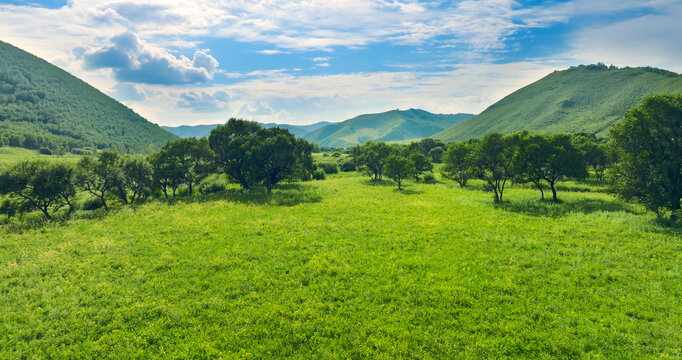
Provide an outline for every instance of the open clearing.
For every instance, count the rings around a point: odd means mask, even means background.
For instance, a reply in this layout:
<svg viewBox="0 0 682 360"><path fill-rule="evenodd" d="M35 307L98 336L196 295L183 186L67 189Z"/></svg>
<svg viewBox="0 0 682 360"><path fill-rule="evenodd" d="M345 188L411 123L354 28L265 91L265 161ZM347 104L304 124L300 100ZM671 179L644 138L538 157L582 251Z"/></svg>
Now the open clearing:
<svg viewBox="0 0 682 360"><path fill-rule="evenodd" d="M100 219L79 220L23 233L0 233L0 358L139 358L160 357L183 358L260 358L283 357L308 358L567 358L590 357L619 358L679 358L682 350L682 238L680 229L658 225L653 215L601 193L560 191L561 204L540 202L537 190L511 189L505 193L506 204L493 206L491 194L481 191L478 183L466 190L450 182L431 185L412 183L400 194L392 183L374 185L363 176L336 176L324 181L278 186L270 198L261 190L246 195L235 189L196 200L180 200L171 205L160 202L124 208Z"/></svg>

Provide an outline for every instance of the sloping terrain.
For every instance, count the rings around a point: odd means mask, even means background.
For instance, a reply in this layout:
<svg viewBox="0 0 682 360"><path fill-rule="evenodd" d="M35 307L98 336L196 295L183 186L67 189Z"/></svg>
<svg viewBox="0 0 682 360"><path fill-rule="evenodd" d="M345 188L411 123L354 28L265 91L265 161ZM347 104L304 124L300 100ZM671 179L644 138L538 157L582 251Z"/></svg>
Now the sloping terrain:
<svg viewBox="0 0 682 360"><path fill-rule="evenodd" d="M0 144L35 149L41 147L67 151L74 148L93 147L101 149L114 147L132 150L143 149L149 146L160 146L176 136L149 122L132 110L67 72L37 57L4 42L0 42Z"/></svg>
<svg viewBox="0 0 682 360"><path fill-rule="evenodd" d="M182 138L193 137L205 137L209 135L210 131L221 124L211 124L207 125L183 125L174 127L170 126L161 126L166 130ZM266 128L275 127L280 127L288 130L297 137L305 137L308 133L330 124L332 124L324 121L308 125L299 125L281 124L269 123L265 124L259 123L259 125Z"/></svg>
<svg viewBox="0 0 682 360"><path fill-rule="evenodd" d="M511 94L494 104L478 115L454 125L433 136L446 142L480 137L491 131L507 133L523 130L545 133L560 132L576 133L581 132L595 133L602 137L608 136L608 131L615 123L619 122L626 111L640 102L646 94L682 91L682 76L669 71L653 68L627 68L619 69L602 65L577 66L563 71L557 71Z"/></svg>

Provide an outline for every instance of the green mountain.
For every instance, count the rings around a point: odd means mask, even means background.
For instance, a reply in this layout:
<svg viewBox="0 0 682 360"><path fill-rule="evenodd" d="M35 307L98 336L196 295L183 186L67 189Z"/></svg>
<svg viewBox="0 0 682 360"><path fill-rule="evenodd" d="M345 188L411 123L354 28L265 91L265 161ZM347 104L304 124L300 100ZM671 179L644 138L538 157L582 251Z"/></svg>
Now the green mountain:
<svg viewBox="0 0 682 360"><path fill-rule="evenodd" d="M615 123L619 122L626 111L640 102L646 94L682 91L682 76L669 71L653 68L624 68L620 69L600 64L574 67L563 71L556 71L536 82L520 89L494 104L478 115L448 128L433 136L446 142L481 137L489 132L510 133L521 130L545 133L560 132L574 133L579 132L595 133L602 137L608 136L608 131Z"/></svg>
<svg viewBox="0 0 682 360"><path fill-rule="evenodd" d="M434 114L420 109L410 109L404 111L396 110L375 114L366 114L338 123L331 124L309 133L305 138L311 141L317 142L320 146L340 148L351 146L369 141L401 142L429 137L450 126L473 116L472 114Z"/></svg>
<svg viewBox="0 0 682 360"><path fill-rule="evenodd" d="M222 124L211 124L209 125L185 125L174 127L166 126L162 126L162 128L182 138L192 137L196 137L198 138L208 136L211 130ZM297 137L303 137L312 131L316 130L332 123L323 121L317 123L306 125L274 124L276 123L259 123L259 125L266 128L277 127L283 128L288 130Z"/></svg>
<svg viewBox="0 0 682 360"><path fill-rule="evenodd" d="M6 43L0 41L0 145L5 145L32 148L46 147L56 150L68 151L75 148L92 147L100 149L114 147L133 150L139 150L149 146L159 146L176 136L149 122L125 106L63 70L35 56Z"/></svg>

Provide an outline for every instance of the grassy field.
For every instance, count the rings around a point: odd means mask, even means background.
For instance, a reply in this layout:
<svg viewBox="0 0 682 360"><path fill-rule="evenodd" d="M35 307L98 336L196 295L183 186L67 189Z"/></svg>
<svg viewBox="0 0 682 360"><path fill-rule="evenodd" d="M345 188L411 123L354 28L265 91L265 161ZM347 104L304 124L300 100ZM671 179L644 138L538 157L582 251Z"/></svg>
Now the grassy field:
<svg viewBox="0 0 682 360"><path fill-rule="evenodd" d="M657 224L654 216L599 192L561 192L562 204L539 202L536 190L509 189L505 205L493 206L491 194L481 191L478 183L465 190L452 183L410 185L400 193L392 183L373 184L364 177L344 174L323 181L281 186L269 197L262 191L243 193L235 189L194 201L160 202L121 209L100 219L78 220L22 233L0 233L0 358L375 358L384 359L407 358L679 358L682 350L682 231Z"/></svg>
<svg viewBox="0 0 682 360"><path fill-rule="evenodd" d="M60 160L75 161L80 158L78 155L71 155L73 154L59 156L55 155L42 155L36 150L32 150L23 148L9 147L0 147L0 166L11 164L23 161L25 160L40 159Z"/></svg>

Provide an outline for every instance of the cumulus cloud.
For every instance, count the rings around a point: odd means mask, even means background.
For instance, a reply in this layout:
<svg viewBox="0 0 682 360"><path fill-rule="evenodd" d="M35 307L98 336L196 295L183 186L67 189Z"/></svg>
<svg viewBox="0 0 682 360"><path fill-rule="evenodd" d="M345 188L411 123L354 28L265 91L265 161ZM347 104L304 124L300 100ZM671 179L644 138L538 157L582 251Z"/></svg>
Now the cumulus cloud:
<svg viewBox="0 0 682 360"><path fill-rule="evenodd" d="M91 69L111 68L115 77L119 81L152 84L161 84L168 85L202 83L211 80L219 65L216 59L202 51L196 51L192 60L184 56L176 57L164 50L150 46L142 41L132 31L110 38L111 46L93 49L83 52L82 57L86 68Z"/></svg>
<svg viewBox="0 0 682 360"><path fill-rule="evenodd" d="M177 107L190 109L195 113L204 113L217 112L225 109L232 97L225 91L220 90L210 93L203 91L190 91L181 93L178 95L179 99L177 103Z"/></svg>

